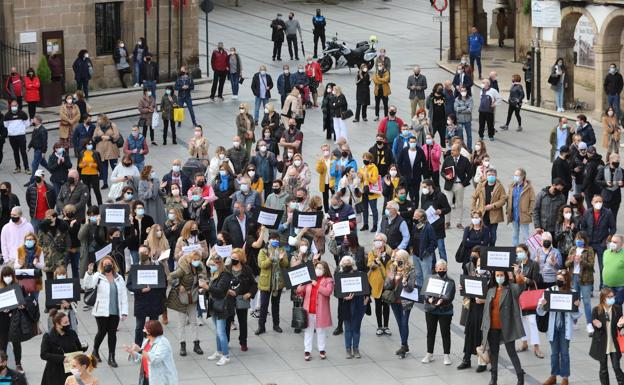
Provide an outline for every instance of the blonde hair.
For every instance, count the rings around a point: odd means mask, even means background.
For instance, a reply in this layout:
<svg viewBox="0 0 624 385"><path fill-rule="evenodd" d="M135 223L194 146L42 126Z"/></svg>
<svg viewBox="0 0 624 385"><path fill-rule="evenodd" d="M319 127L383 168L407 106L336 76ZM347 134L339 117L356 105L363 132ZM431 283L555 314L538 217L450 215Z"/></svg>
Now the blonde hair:
<svg viewBox="0 0 624 385"><path fill-rule="evenodd" d="M197 224L194 220L190 220L188 221L187 221L181 231L180 237L183 239L187 239L190 238L191 234L190 235L192 226L195 225L199 229L198 225Z"/></svg>
<svg viewBox="0 0 624 385"><path fill-rule="evenodd" d="M240 263L246 263L247 259L244 249L240 248L234 248L231 252L232 256L233 254L237 254L239 258Z"/></svg>
<svg viewBox="0 0 624 385"><path fill-rule="evenodd" d="M115 260L110 255L106 255L99 261L98 270L100 273L104 273L104 261L106 260L110 260L112 264L114 273L118 273L119 272L119 268Z"/></svg>
<svg viewBox="0 0 624 385"><path fill-rule="evenodd" d="M150 227L148 234L144 243L145 246L149 247L151 257L159 256L163 251L169 249L169 244L162 228L159 224L155 224ZM159 230L163 233L159 239L156 235L156 233Z"/></svg>

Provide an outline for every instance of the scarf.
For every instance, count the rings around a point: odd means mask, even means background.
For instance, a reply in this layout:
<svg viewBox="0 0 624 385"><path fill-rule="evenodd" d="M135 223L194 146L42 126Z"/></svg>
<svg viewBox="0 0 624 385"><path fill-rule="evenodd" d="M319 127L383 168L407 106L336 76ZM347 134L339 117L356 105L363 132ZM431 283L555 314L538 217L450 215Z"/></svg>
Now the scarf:
<svg viewBox="0 0 624 385"><path fill-rule="evenodd" d="M35 254L36 248L36 246L32 247L34 248L30 248L30 249L25 247L26 253L26 261L24 268L29 268L33 266L33 263L36 256Z"/></svg>
<svg viewBox="0 0 624 385"><path fill-rule="evenodd" d="M229 175L225 174L227 175L220 176L220 181L219 188L221 192L227 191L229 182Z"/></svg>
<svg viewBox="0 0 624 385"><path fill-rule="evenodd" d="M605 181L607 182L611 181L613 186L605 186L606 189L610 191L615 191L620 188L619 182L623 180L622 169L619 167L616 168L614 174L608 165L606 165L603 170L604 174Z"/></svg>

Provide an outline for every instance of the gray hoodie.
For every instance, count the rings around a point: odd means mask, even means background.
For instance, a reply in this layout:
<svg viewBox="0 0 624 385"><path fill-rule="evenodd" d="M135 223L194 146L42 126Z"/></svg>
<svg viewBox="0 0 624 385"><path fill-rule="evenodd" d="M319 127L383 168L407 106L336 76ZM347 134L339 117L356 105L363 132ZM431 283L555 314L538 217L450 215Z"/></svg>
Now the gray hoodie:
<svg viewBox="0 0 624 385"><path fill-rule="evenodd" d="M299 31L299 35L301 36L301 28L299 23L298 20L294 19L289 19L285 21L286 28L285 31L287 36L290 35L297 35L297 31Z"/></svg>

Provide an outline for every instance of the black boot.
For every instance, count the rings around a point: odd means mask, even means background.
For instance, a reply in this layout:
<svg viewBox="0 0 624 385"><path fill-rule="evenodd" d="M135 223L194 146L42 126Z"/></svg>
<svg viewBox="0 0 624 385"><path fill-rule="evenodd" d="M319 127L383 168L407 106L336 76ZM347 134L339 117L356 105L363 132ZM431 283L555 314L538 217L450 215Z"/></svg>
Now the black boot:
<svg viewBox="0 0 624 385"><path fill-rule="evenodd" d="M497 385L497 370L493 368L492 367L491 374L491 381L490 379L489 385Z"/></svg>
<svg viewBox="0 0 624 385"><path fill-rule="evenodd" d="M524 370L521 370L520 373L517 374L517 385L524 385L524 378L525 374Z"/></svg>
<svg viewBox="0 0 624 385"><path fill-rule="evenodd" d="M196 354L201 355L204 353L200 346L200 342L199 340L192 342L194 343L194 347L193 350Z"/></svg>
<svg viewBox="0 0 624 385"><path fill-rule="evenodd" d="M94 349L92 353L92 354L96 359L98 363L101 363L102 362L101 358L99 354L99 351Z"/></svg>
<svg viewBox="0 0 624 385"><path fill-rule="evenodd" d="M186 342L181 342L180 345L180 350L179 355L183 357L187 355L186 346Z"/></svg>
<svg viewBox="0 0 624 385"><path fill-rule="evenodd" d="M461 364L456 368L459 370L461 370L466 369L471 367L471 362L468 360L462 360Z"/></svg>
<svg viewBox="0 0 624 385"><path fill-rule="evenodd" d="M342 334L343 332L342 326L339 325L339 326L335 328L332 334L335 336Z"/></svg>
<svg viewBox="0 0 624 385"><path fill-rule="evenodd" d="M108 361L108 365L114 368L117 368L118 366L118 365L115 360L115 354L113 353L109 353Z"/></svg>

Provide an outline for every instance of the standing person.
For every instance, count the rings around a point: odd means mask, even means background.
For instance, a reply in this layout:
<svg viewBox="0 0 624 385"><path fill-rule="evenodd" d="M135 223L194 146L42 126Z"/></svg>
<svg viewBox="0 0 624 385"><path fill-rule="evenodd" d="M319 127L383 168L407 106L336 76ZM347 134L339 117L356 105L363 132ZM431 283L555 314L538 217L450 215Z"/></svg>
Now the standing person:
<svg viewBox="0 0 624 385"><path fill-rule="evenodd" d="M294 19L294 13L289 11L288 19L285 23L285 31L288 48L291 62L293 59L293 50L294 54L295 60L299 60L298 50L297 33L298 30L299 35L302 41L303 40L301 27L298 20Z"/></svg>
<svg viewBox="0 0 624 385"><path fill-rule="evenodd" d="M603 287L603 254L606 249L608 243L616 231L615 217L613 213L610 209L603 207L603 198L597 195L592 198L592 208L586 210L582 217L580 225L581 230L587 234L589 241L589 245L595 252L598 264L600 275L600 286Z"/></svg>
<svg viewBox="0 0 624 385"><path fill-rule="evenodd" d="M555 101L557 112L565 112L564 99L564 92L568 85L568 80L567 76L566 69L563 58L559 57L551 69L551 73L548 80L555 94Z"/></svg>
<svg viewBox="0 0 624 385"><path fill-rule="evenodd" d="M533 219L535 230L540 234L545 231L552 233L554 233L556 229L556 217L558 212L566 202L566 197L562 192L564 188L564 183L559 179L555 179L552 184L539 191L535 199L535 203L533 213Z"/></svg>
<svg viewBox="0 0 624 385"><path fill-rule="evenodd" d="M140 173L140 179L138 185L138 193L137 198L145 204L145 210L146 214L154 219L154 223L163 226L166 219L164 202L163 200L165 196L164 183L160 182L152 165L146 165Z"/></svg>
<svg viewBox="0 0 624 385"><path fill-rule="evenodd" d="M95 252L108 244L107 231L99 215L99 207L94 205L87 209L85 222L80 228L77 235L80 246L80 254L82 258L80 258L80 276L84 276L88 269L88 265L93 262L95 262ZM87 310L91 308L86 304L82 310Z"/></svg>
<svg viewBox="0 0 624 385"><path fill-rule="evenodd" d="M147 88L143 88L143 96L139 101L138 108L140 115L138 126L142 127L143 135L146 139L148 129L149 127L149 131L152 145L157 146L157 145L154 139L154 128L152 125L152 116L156 111L156 100L151 90Z"/></svg>
<svg viewBox="0 0 624 385"><path fill-rule="evenodd" d="M289 69L289 65L285 64L283 66L283 72L278 76L277 81L277 89L281 99L281 105L283 108L285 101L286 97L289 95L293 88L294 82L294 74L292 77Z"/></svg>
<svg viewBox="0 0 624 385"><path fill-rule="evenodd" d="M193 126L197 126L198 124L195 117L193 106L192 98L191 94L194 89L194 82L191 76L187 71L186 66L181 66L179 74L174 87L178 94L178 99L179 107L184 108L185 105L187 105L192 122ZM181 127L181 122L178 122L178 127Z"/></svg>
<svg viewBox="0 0 624 385"><path fill-rule="evenodd" d="M254 119L248 110L249 108L248 104L242 102L239 106L239 114L236 115L235 122L237 129L237 135L244 140L242 144L248 156L250 156L252 147L256 139L254 131ZM207 150L206 154L205 158L207 158Z"/></svg>
<svg viewBox="0 0 624 385"><path fill-rule="evenodd" d="M616 153L611 153L608 160L610 162L600 169L599 168L594 182L601 188L600 194L606 208L610 209L615 220L617 217L622 198L621 190L624 185L624 171L620 166L620 156Z"/></svg>
<svg viewBox="0 0 624 385"><path fill-rule="evenodd" d="M323 74L321 69L320 64L312 59L312 55L307 55L306 59L305 72L312 97L313 105L314 108L318 107L318 88L322 83L323 78Z"/></svg>
<svg viewBox="0 0 624 385"><path fill-rule="evenodd" d="M214 324L216 337L216 351L208 357L209 362L217 360L216 365L221 366L230 362L227 332L227 320L231 317L235 315L236 292L230 288L232 287L233 276L229 271L224 269L224 262L222 257L218 255L212 255L209 259L207 263L210 270L209 279L209 284L205 283L199 285L207 290L206 291L210 298L209 305L209 310Z"/></svg>
<svg viewBox="0 0 624 385"><path fill-rule="evenodd" d="M341 87L336 85L333 89L333 97L331 100L329 107L333 122L333 128L336 138L336 140L341 137L348 141L348 135L346 121L343 117L343 113L347 112L348 106L346 98L342 91Z"/></svg>
<svg viewBox="0 0 624 385"><path fill-rule="evenodd" d="M17 100L13 99L9 102L9 111L4 116L2 125L6 128L10 144L13 151L13 155L16 166L13 173L16 174L21 172L20 161L20 153L26 176L27 175L31 175L31 170L29 167L26 145L26 128L29 124L28 118L27 114L20 109Z"/></svg>
<svg viewBox="0 0 624 385"><path fill-rule="evenodd" d="M133 64L134 68L133 75L134 88L140 87L143 80L141 77L141 69L140 71L141 64L144 60L144 58L149 51L146 41L144 37L140 37L137 42L133 50L132 57Z"/></svg>
<svg viewBox="0 0 624 385"><path fill-rule="evenodd" d="M481 329L483 333L482 345L490 348L491 375L490 384L497 384L498 374L498 366L500 345L503 344L512 363L518 380L518 384L524 384L524 377L525 373L521 366L515 347L515 341L525 335L521 319L521 312L519 302L519 297L526 287L524 276L517 266L514 272L495 271L490 280L485 302Z"/></svg>
<svg viewBox="0 0 624 385"><path fill-rule="evenodd" d="M384 117L388 117L388 109L389 95L391 94L390 83L390 73L389 69L390 68L386 69L382 61L378 61L377 66L377 70L373 76L372 80L374 84L375 106L375 117L374 121L379 121L379 115L380 103L383 102L384 110Z"/></svg>
<svg viewBox="0 0 624 385"><path fill-rule="evenodd" d="M111 122L105 114L99 114L96 127L93 133L93 140L96 152L99 153L102 161L102 166L100 174L100 178L103 182L102 190L108 188L108 176L109 164L112 171L117 164L119 157L119 148L123 146L118 144L123 138L115 123Z"/></svg>
<svg viewBox="0 0 624 385"><path fill-rule="evenodd" d="M425 76L421 74L421 69L418 65L413 68L413 74L408 77L407 84L407 88L410 92L409 91L409 95L411 110L411 117L413 118L417 115L417 111L422 108L422 109L426 108L425 99L425 91L427 88L427 81Z"/></svg>
<svg viewBox="0 0 624 385"><path fill-rule="evenodd" d="M424 177L432 180L436 188L440 188L440 173L442 153L442 149L439 144L434 142L433 134L426 134L425 139L425 145L422 147L425 154L425 159L426 161L425 166Z"/></svg>
<svg viewBox="0 0 624 385"><path fill-rule="evenodd" d="M77 167L80 174L80 179L88 188L89 193L88 194L87 199L90 204L91 200L91 189L93 189L98 205L102 205L102 198L100 190L99 181L102 168L102 163L101 154L97 151L94 150L93 140L87 138L83 144L83 148L78 159Z"/></svg>
<svg viewBox="0 0 624 385"><path fill-rule="evenodd" d="M255 280L253 268L247 263L247 257L244 250L239 248L233 248L230 258L231 263L226 266L226 271L230 273L232 277L232 281L231 286L236 295L236 306L235 316L237 317L239 326L239 341L240 347L243 352L248 350L247 344L248 326L248 311L252 299L256 296L258 288ZM231 327L234 322L234 314L227 319L226 332L228 340L230 340L230 333Z"/></svg>
<svg viewBox="0 0 624 385"><path fill-rule="evenodd" d="M486 179L478 185L472 196L471 211L479 211L483 213L483 219L484 225L488 227L490 232L490 241L489 246L493 247L496 245L498 224L504 222L504 212L503 208L508 199L503 185L497 177L497 171L491 167L486 174Z"/></svg>
<svg viewBox="0 0 624 385"><path fill-rule="evenodd" d="M48 148L48 136L47 129L42 124L42 116L36 115L33 120L34 127L31 134L31 139L27 147L27 151L32 148L34 152L33 155L33 161L31 167L32 170L38 170L40 165L49 170L48 162L46 161L45 154ZM26 187L34 181L34 175L32 175L29 181L23 186Z"/></svg>
<svg viewBox="0 0 624 385"><path fill-rule="evenodd" d="M513 227L512 234L512 246L514 247L521 243L525 243L529 235L529 226L533 220L532 218L536 199L532 184L526 177L526 171L522 168L514 170L513 180L508 189L506 210L507 218L507 225L511 222Z"/></svg>
<svg viewBox="0 0 624 385"><path fill-rule="evenodd" d="M618 122L618 118L615 111L616 111L612 105L606 108L605 114L602 118L603 134L602 146L607 150L606 158L608 159L611 153L619 153L620 143L622 132L622 127Z"/></svg>
<svg viewBox="0 0 624 385"><path fill-rule="evenodd" d="M318 42L320 38L321 44L321 49L322 47L321 54L325 49L325 45L326 39L325 32L326 24L326 20L325 16L321 15L321 10L316 8L316 14L312 18L313 29L314 51L313 59L317 59L318 55L317 54Z"/></svg>
<svg viewBox="0 0 624 385"><path fill-rule="evenodd" d="M363 225L360 231L364 231L369 229L368 225L369 219L369 205L373 218L373 224L370 231L373 233L377 232L378 218L377 199L381 197L380 191L381 183L380 175L376 166L373 162L373 155L367 152L362 155L363 165L358 171L358 175L362 185L363 197L362 202L364 206L363 217ZM376 192L371 188L376 187Z"/></svg>
<svg viewBox="0 0 624 385"><path fill-rule="evenodd" d="M321 107L323 119L323 131L325 131L327 141L333 137L335 143L338 139L335 135L333 128L333 121L330 110L330 105L334 97L333 94L333 88L336 84L329 82L326 87L321 104Z"/></svg>
<svg viewBox="0 0 624 385"><path fill-rule="evenodd" d="M455 74L451 84L453 88L447 88L447 91L451 91L450 95L456 98L460 96L460 89L463 88L467 91L468 95L471 96L471 88L473 85L473 81L470 75L466 74L464 66L460 64L458 65L456 74ZM447 85L449 80L445 81L445 86Z"/></svg>
<svg viewBox="0 0 624 385"><path fill-rule="evenodd" d="M553 385L557 383L557 376L562 377L562 384L567 385L570 374L570 363L569 346L572 338L573 330L573 326L580 315L578 309L574 312L558 312L550 311L547 334L551 345L551 374L543 384L549 385ZM560 270L557 275L556 285L548 288L549 292L571 293L575 291L571 288L571 273L567 270ZM537 315L544 316L547 314L544 307L549 302L542 296L537 305ZM578 308L581 302L577 299L573 304Z"/></svg>
<svg viewBox="0 0 624 385"><path fill-rule="evenodd" d="M409 351L408 341L409 333L409 317L415 301L401 298L402 292L411 293L416 289L416 273L411 259L408 252L404 250L398 250L394 257L394 261L389 270L384 285L384 290L391 290L396 298L390 305L395 316L398 326L401 342L401 347L394 353L403 359Z"/></svg>
<svg viewBox="0 0 624 385"><path fill-rule="evenodd" d="M11 221L11 213L14 207L20 206L20 201L16 194L13 193L11 189L11 184L8 182L2 182L0 185L0 233L2 228ZM1 248L2 254L4 254L5 248Z"/></svg>
<svg viewBox="0 0 624 385"><path fill-rule="evenodd" d="M473 100L467 89L463 87L460 87L459 92L459 96L455 98L454 105L454 109L456 112L457 122L461 129L465 132L467 141L466 142L468 151L472 151L472 118Z"/></svg>
<svg viewBox="0 0 624 385"><path fill-rule="evenodd" d="M45 271L46 279L52 279L54 271L57 267L64 266L65 258L68 251L69 241L69 235L68 233L69 227L65 222L58 218L58 213L53 209L48 209L45 214L45 219L39 224L39 244L45 255L45 259L43 269ZM28 258L30 258L30 249L27 247L25 251ZM18 262L25 266L27 263L21 263L18 256ZM32 266L27 267L32 269Z"/></svg>
<svg viewBox="0 0 624 385"><path fill-rule="evenodd" d="M268 312L269 300L271 303L271 313L273 321L273 330L278 333L283 333L279 325L279 313L280 299L284 285L284 280L282 276L281 269L288 267L289 264L286 252L284 247L280 246L279 234L275 232L269 234L269 241L266 248L261 249L258 258L258 265L260 269L260 275L258 281L258 289L260 292L260 314L258 324L258 328L255 332L256 336L266 332L265 325Z"/></svg>
<svg viewBox="0 0 624 385"><path fill-rule="evenodd" d="M368 152L372 155L372 163L376 165L380 176L387 176L390 166L395 163L395 162L390 144L386 142L384 134L378 133L377 132L375 144L369 148Z"/></svg>
<svg viewBox="0 0 624 385"><path fill-rule="evenodd" d="M60 118L59 129L59 141L68 151L71 145L71 140L73 136L73 130L77 125L81 117L79 107L73 103L74 101L73 97L70 93L65 96L64 102L59 111Z"/></svg>
<svg viewBox="0 0 624 385"><path fill-rule="evenodd" d="M38 76L36 76L35 71L31 66L27 71L26 77L24 77L24 81L25 95L24 99L28 104L28 111L29 119L33 119L36 113L37 104L39 103L40 99L40 80Z"/></svg>
<svg viewBox="0 0 624 385"><path fill-rule="evenodd" d="M527 101L531 100L532 87L533 77L533 69L534 67L531 52L527 52L526 60L523 64L522 71L523 69L524 74L526 91L526 95Z"/></svg>
<svg viewBox="0 0 624 385"><path fill-rule="evenodd" d="M470 184L470 161L460 153L461 146L455 143L451 148L450 155L445 157L442 166L442 170L445 179L443 189L449 203L455 199L455 211L458 216L457 228L462 229L464 188ZM450 212L446 222L446 228L449 229L451 225L451 214Z"/></svg>
<svg viewBox="0 0 624 385"><path fill-rule="evenodd" d="M583 231L578 231L574 237L574 244L569 250L565 266L568 270L572 272L572 282L573 288L581 297L583 301L585 320L586 318L586 330L589 335L595 332L592 324L591 299L594 282L595 251L589 245L589 240L587 236Z"/></svg>
<svg viewBox="0 0 624 385"><path fill-rule="evenodd" d="M445 104L446 104L446 99L443 93L443 85L437 82L433 87L433 89L426 102L427 108L429 111L429 115L431 122L431 129L432 139L437 131L440 137L439 143L444 149L446 146L446 127L445 125L447 120Z"/></svg>
<svg viewBox="0 0 624 385"><path fill-rule="evenodd" d="M371 297L375 302L375 314L377 323L377 327L376 336L391 335L388 325L390 312L390 304L384 301L381 297L384 288L385 280L393 264L393 249L386 244L387 236L383 233L376 233L374 237L373 246L372 250L368 254L367 266L369 270L368 277L369 284L371 288Z"/></svg>
<svg viewBox="0 0 624 385"><path fill-rule="evenodd" d="M416 138L412 136L409 138L408 147L401 150L398 156L397 166L407 188L410 198L418 208L419 204L420 195L418 190L421 182L423 173L425 169L425 165L426 161L424 152L422 148L416 144Z"/></svg>
<svg viewBox="0 0 624 385"><path fill-rule="evenodd" d="M428 221L425 210L421 209L415 209L413 216L413 223L411 227L410 239L413 263L415 269L416 281L417 287L423 287L425 281L431 274L431 267L434 266L435 252L437 245L437 241L433 227Z"/></svg>
<svg viewBox="0 0 624 385"><path fill-rule="evenodd" d="M18 255L17 251L25 237L29 233L34 233L34 228L23 216L22 208L19 206L15 206L10 209L10 221L3 226L0 236L1 242L1 248L2 254L5 264L11 266L13 262L17 260Z"/></svg>
<svg viewBox="0 0 624 385"><path fill-rule="evenodd" d="M620 95L624 87L624 81L622 75L620 74L616 64L612 62L609 66L608 74L606 75L603 86L604 90L607 95L607 103L609 107L614 107L618 121L621 116Z"/></svg>
<svg viewBox="0 0 624 385"><path fill-rule="evenodd" d="M261 104L264 109L272 96L270 92L273 87L273 83L271 75L267 74L267 69L265 65L261 65L258 72L253 75L251 86L251 90L255 97L254 114L254 122L256 126L258 123L259 115L259 111Z"/></svg>
<svg viewBox="0 0 624 385"><path fill-rule="evenodd" d="M229 54L227 59L228 67L227 74L229 77L232 93L232 100L238 100L238 96L239 86L243 80L242 73L242 62L239 55L234 47L230 47ZM222 95L220 98L223 100Z"/></svg>
<svg viewBox="0 0 624 385"><path fill-rule="evenodd" d="M213 80L209 98L214 102L215 94L223 101L223 89L227 76L228 76L229 62L228 52L224 49L223 42L217 42L217 48L211 53L211 67L213 71Z"/></svg>
<svg viewBox="0 0 624 385"><path fill-rule="evenodd" d="M95 125L92 121L91 116L88 113L82 114L78 125L74 129L72 137L72 145L74 148L74 154L77 159L79 156L80 150L85 139L92 138L95 130ZM69 151L67 154L69 160Z"/></svg>
<svg viewBox="0 0 624 385"><path fill-rule="evenodd" d="M376 133L385 135L385 141L393 147L393 154L397 159L401 148L407 147L408 138L412 135L408 135L409 131L409 127L401 118L397 117L397 106L391 105L388 112L388 116L384 117L379 124ZM405 145L398 148L395 147L395 141L400 134L403 134L402 139L405 143Z"/></svg>
<svg viewBox="0 0 624 385"><path fill-rule="evenodd" d="M52 325L52 329L43 335L40 352L40 358L46 362L43 373L41 385L64 385L70 373L66 373L63 365L66 359L65 354L82 351L82 345L75 330L72 329L68 315L60 311L51 311Z"/></svg>
<svg viewBox="0 0 624 385"><path fill-rule="evenodd" d="M35 175L34 183L28 186L25 196L27 205L28 205L32 224L36 232L39 224L45 217L45 214L48 209L54 208L56 201L56 194L52 185L48 184L44 179L44 171L40 169L35 172Z"/></svg>
<svg viewBox="0 0 624 385"><path fill-rule="evenodd" d="M521 108L522 104L525 94L521 84L521 80L520 75L514 74L512 77L512 84L508 100L508 106L507 119L505 124L499 128L503 130L507 130L511 120L512 115L514 112L518 123L517 133L518 132L522 131L522 127L520 113Z"/></svg>
<svg viewBox="0 0 624 385"><path fill-rule="evenodd" d="M156 85L159 80L159 70L158 63L152 60L152 54L146 51L144 60L141 64L140 69L140 79L142 80L142 84L143 88L150 89L152 98L156 98Z"/></svg>
<svg viewBox="0 0 624 385"><path fill-rule="evenodd" d="M451 213L451 207L446 196L434 183L431 179L425 179L420 186L421 195L421 207L424 211L431 207L435 210L435 214L439 216L437 220L431 224L434 230L437 241L437 246L440 258L447 261L446 249L444 240L446 236L445 229L445 216Z"/></svg>
<svg viewBox="0 0 624 385"><path fill-rule="evenodd" d="M186 338L189 330L194 346L193 351L197 354L203 354L200 345L198 330L198 325L199 317L197 313L198 306L197 305L200 284L204 285L208 278L205 266L202 262L202 253L198 251L194 251L177 259L178 263L176 270L168 275L168 282L175 282L170 290L166 304L168 308L178 312L177 335L180 345L180 350L179 354L183 357L187 355L186 346ZM196 226L193 222L187 222L182 231L183 234L188 233L187 227ZM178 243L184 238L181 237Z"/></svg>
<svg viewBox="0 0 624 385"><path fill-rule="evenodd" d="M24 86L24 82L21 76L15 67L11 67L9 77L8 75L4 87L4 91L7 96L8 94L8 100L16 100L18 104L18 108L21 112L23 105L23 98L25 93Z"/></svg>
<svg viewBox="0 0 624 385"><path fill-rule="evenodd" d="M360 67L360 68L356 77L356 108L355 117L353 122L359 122L361 111L362 120L366 122L367 120L367 108L370 103L370 76L368 72L368 67L364 62Z"/></svg>
<svg viewBox="0 0 624 385"><path fill-rule="evenodd" d="M622 249L623 236L620 234L614 234L608 244L608 249L603 254L603 266L604 266L602 274L604 276L603 281L606 287L608 287L612 289L616 295L616 303L621 304L624 302L624 281L622 278L622 273L624 270L621 265L624 260L621 256L624 256L624 249Z"/></svg>
<svg viewBox="0 0 624 385"><path fill-rule="evenodd" d="M622 354L618 341L622 328L624 328L624 321L621 305L616 304L615 298L615 294L610 288L605 288L600 291L599 304L592 311L592 323L594 327L589 355L600 363L599 376L601 385L609 385L608 359L610 359L618 383L624 383L624 374L620 367L620 361Z"/></svg>
<svg viewBox="0 0 624 385"><path fill-rule="evenodd" d="M139 133L139 129L137 126L133 126L131 130L131 136L130 134L124 143L123 149L125 154L130 156L133 162L139 171L143 170L145 159L145 155L149 154L149 150L146 138Z"/></svg>
<svg viewBox="0 0 624 385"><path fill-rule="evenodd" d="M255 155L250 158L249 165L256 166L256 174L260 177L263 182L264 199L266 199L271 192L271 187L275 178L275 167L277 166L277 162L275 154L267 149L266 143L263 139L258 142L258 147Z"/></svg>
<svg viewBox="0 0 624 385"><path fill-rule="evenodd" d="M330 152L330 148L328 144L321 145L322 155L317 159L316 170L319 175L319 190L322 194L323 206L326 213L329 209L329 197L333 192L335 181L330 174L331 165L335 158ZM280 186L281 188L281 181Z"/></svg>
<svg viewBox="0 0 624 385"><path fill-rule="evenodd" d="M130 355L129 359L139 362L141 367L139 378L139 384L148 385L178 385L178 376L171 345L167 338L163 334L163 325L157 320L150 320L145 325L142 331L144 338L141 345L135 344L131 347L124 345L124 350ZM86 383L83 385L91 385Z"/></svg>
<svg viewBox="0 0 624 385"><path fill-rule="evenodd" d="M178 106L178 99L174 91L173 86L169 85L165 88L165 92L161 100L161 109L163 124L163 145L167 145L167 135L169 126L171 126L172 142L174 145L177 144L176 137L176 132L175 123L173 119L173 109Z"/></svg>
<svg viewBox="0 0 624 385"><path fill-rule="evenodd" d="M116 46L113 51L113 58L122 88L127 88L127 86L124 79L124 75L132 72L129 62L129 54L124 42L122 40L118 40Z"/></svg>
<svg viewBox="0 0 624 385"><path fill-rule="evenodd" d="M440 280L445 281L444 295L441 297L425 296L425 311L427 331L427 352L425 356L421 361L423 363L429 363L433 361L436 331L439 323L443 343L444 365L451 365L452 361L450 357L451 340L450 329L453 313L453 307L452 303L455 295L455 282L447 274L447 263L443 260L439 260L435 266L435 274L431 276Z"/></svg>
<svg viewBox="0 0 624 385"><path fill-rule="evenodd" d="M478 110L479 112L479 128L478 132L480 140L484 140L484 131L486 124L488 129L488 137L490 141L494 141L495 128L494 127L494 115L496 106L500 104L501 98L499 93L492 87L489 79L484 79L482 82L482 88Z"/></svg>
<svg viewBox="0 0 624 385"><path fill-rule="evenodd" d="M317 346L320 358L325 360L326 356L325 343L327 330L332 326L330 303L330 299L334 290L334 284L328 264L324 261L320 261L315 264L315 276L312 282L305 285L299 285L296 290L297 295L302 297L302 307L306 310L308 318L308 326L304 331L304 360L308 362L311 358L311 354L313 343L313 339L315 331L317 335Z"/></svg>
<svg viewBox="0 0 624 385"><path fill-rule="evenodd" d="M89 56L88 50L82 48L78 54L72 65L73 70L76 83L77 90L82 90L87 99L89 95L89 81L91 78L94 70L93 65Z"/></svg>
<svg viewBox="0 0 624 385"><path fill-rule="evenodd" d="M469 56L470 62L470 66L474 69L475 60L478 67L479 77L480 81L482 79L482 75L481 54L482 49L485 44L485 40L483 36L479 33L477 28L474 25L471 29L471 33L468 37Z"/></svg>
<svg viewBox="0 0 624 385"><path fill-rule="evenodd" d="M496 19L496 24L498 32L498 46L500 47L504 47L505 34L505 30L507 26L507 17L505 12L505 8L500 7L502 8L498 8L498 11Z"/></svg>
<svg viewBox="0 0 624 385"><path fill-rule="evenodd" d="M381 221L380 232L386 235L388 244L393 250L400 249L407 250L409 246L410 234L408 224L398 212L399 206L397 202L393 200L387 203L384 215Z"/></svg>
<svg viewBox="0 0 624 385"><path fill-rule="evenodd" d="M338 308L338 319L344 321L344 339L346 351L346 358L351 359L355 357L357 359L361 358L359 347L361 332L361 325L370 297L366 295L350 293L346 297L339 299ZM337 271L344 274L348 274L352 272L357 272L358 268L355 259L350 255L345 255L340 259ZM336 330L333 335L337 335Z"/></svg>
<svg viewBox="0 0 624 385"><path fill-rule="evenodd" d="M284 33L286 26L283 20L281 13L277 13L276 19L272 20L270 27L272 30L272 34L271 39L273 42L273 47L272 60L275 61L276 59L281 62L281 52L282 46L284 39Z"/></svg>
<svg viewBox="0 0 624 385"><path fill-rule="evenodd" d="M115 359L115 353L117 338L117 331L120 320L124 322L128 314L128 301L125 283L117 265L110 256L105 256L99 262L98 267L98 271L94 273L94 263L90 263L84 279L85 290L90 289L95 289L97 293L95 306L93 307L92 314L96 319L97 327L97 333L94 340L93 353L100 363L99 348L105 336L108 335L108 348L109 352L108 361L108 365L114 368L118 366Z"/></svg>

